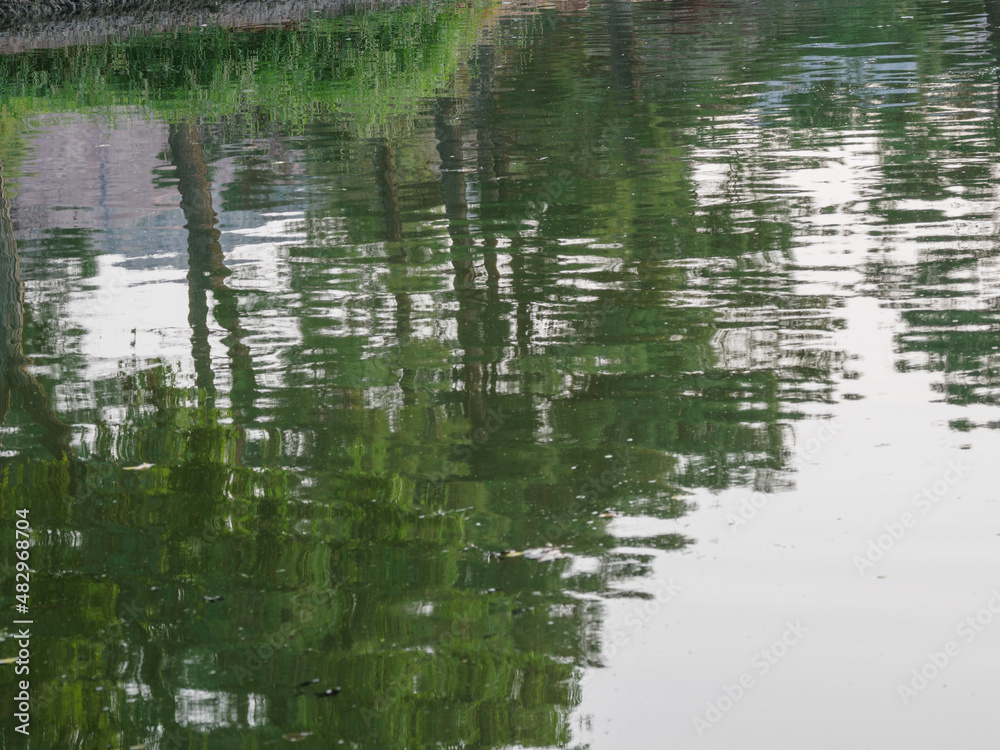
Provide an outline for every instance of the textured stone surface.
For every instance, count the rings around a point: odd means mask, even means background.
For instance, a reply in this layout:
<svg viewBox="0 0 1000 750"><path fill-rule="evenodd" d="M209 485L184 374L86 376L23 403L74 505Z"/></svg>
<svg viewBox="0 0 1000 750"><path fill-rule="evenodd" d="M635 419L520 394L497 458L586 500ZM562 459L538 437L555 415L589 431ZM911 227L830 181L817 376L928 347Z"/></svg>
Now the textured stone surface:
<svg viewBox="0 0 1000 750"><path fill-rule="evenodd" d="M222 26L243 27L294 22L315 13L336 13L349 6L383 6L397 3L366 0L226 0L217 3L210 0L0 0L0 54L10 54L37 48L47 48L104 42L109 37L135 33L147 33L191 26Z"/></svg>

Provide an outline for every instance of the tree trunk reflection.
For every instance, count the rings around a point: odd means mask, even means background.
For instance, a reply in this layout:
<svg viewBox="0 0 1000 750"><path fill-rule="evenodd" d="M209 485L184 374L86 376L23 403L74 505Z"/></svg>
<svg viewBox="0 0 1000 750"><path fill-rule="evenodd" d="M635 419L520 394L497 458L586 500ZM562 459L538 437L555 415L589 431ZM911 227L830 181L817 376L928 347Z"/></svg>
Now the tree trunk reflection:
<svg viewBox="0 0 1000 750"><path fill-rule="evenodd" d="M224 263L216 214L212 204L211 186L198 128L190 122L170 126L168 141L172 159L177 171L178 187L188 235L188 250L189 324L192 330L192 355L194 360L197 386L207 405L214 406L216 393L214 373L212 369L208 321L208 294L210 290L216 304L212 314L227 334L224 340L230 358L233 376L231 399L234 412L238 414L252 411L256 387L249 347L243 341L246 331L240 326L237 295L226 285L225 280L231 273Z"/></svg>

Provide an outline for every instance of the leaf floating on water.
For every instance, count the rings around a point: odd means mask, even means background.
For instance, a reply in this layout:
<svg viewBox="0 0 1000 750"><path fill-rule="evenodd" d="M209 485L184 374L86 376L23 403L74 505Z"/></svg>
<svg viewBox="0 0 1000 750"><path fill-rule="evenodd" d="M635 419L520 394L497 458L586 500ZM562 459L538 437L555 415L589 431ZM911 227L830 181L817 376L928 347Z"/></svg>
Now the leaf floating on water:
<svg viewBox="0 0 1000 750"><path fill-rule="evenodd" d="M10 657L8 658L0 659L0 665L16 663L18 657Z"/></svg>
<svg viewBox="0 0 1000 750"><path fill-rule="evenodd" d="M291 742L298 742L303 740L312 735L314 733L306 731L308 732L301 732L289 733L282 735L282 738L287 740Z"/></svg>
<svg viewBox="0 0 1000 750"><path fill-rule="evenodd" d="M152 463L147 463L145 462L135 466L126 467L122 467L123 470L128 471L141 471L148 470L156 465Z"/></svg>
<svg viewBox="0 0 1000 750"><path fill-rule="evenodd" d="M328 689L321 692L315 693L316 697L329 697L337 695L342 691L340 686L334 688Z"/></svg>

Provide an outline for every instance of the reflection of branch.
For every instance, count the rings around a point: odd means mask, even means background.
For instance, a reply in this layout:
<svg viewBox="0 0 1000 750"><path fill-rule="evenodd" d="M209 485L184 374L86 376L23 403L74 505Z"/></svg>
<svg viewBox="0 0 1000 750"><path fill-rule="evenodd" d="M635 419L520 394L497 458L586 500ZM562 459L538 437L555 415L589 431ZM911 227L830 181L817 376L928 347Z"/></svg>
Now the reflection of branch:
<svg viewBox="0 0 1000 750"><path fill-rule="evenodd" d="M498 242L495 223L494 207L508 206L507 188L509 171L509 148L505 132L499 125L496 89L497 52L490 44L483 44L476 48L477 73L472 82L474 97L473 116L476 130L478 183L480 191L479 216L483 229L490 228L482 234L483 264L487 275L485 301L483 308L483 339L489 371L487 379L491 377L495 388L498 371L498 364L511 337L510 325L501 300L500 285L501 274L498 265Z"/></svg>
<svg viewBox="0 0 1000 750"><path fill-rule="evenodd" d="M176 696L165 678L165 665L164 650L155 638L151 637L145 627L140 626L132 629L139 644L139 651L141 658L139 669L141 681L149 688L152 699L151 704L159 715L163 728L161 747L179 747L188 743L182 742L181 728L177 720Z"/></svg>
<svg viewBox="0 0 1000 750"><path fill-rule="evenodd" d="M483 399L483 364L484 354L480 331L480 313L481 303L475 281L475 269L470 253L474 243L468 224L468 209L465 178L463 173L462 132L454 99L441 99L438 104L435 122L435 128L441 162L440 168L442 193L451 241L452 264L454 271L454 285L459 307L456 317L459 344L464 350L463 367L468 417L476 427L481 423L485 410Z"/></svg>
<svg viewBox="0 0 1000 750"><path fill-rule="evenodd" d="M24 321L24 286L20 272L20 265L0 162L0 424L5 421L10 408L11 391L15 390L20 394L25 410L37 424L45 429L41 442L57 458L73 455L69 443L71 428L60 420L52 408L44 388L27 369L30 359L24 354L22 341Z"/></svg>
<svg viewBox="0 0 1000 750"><path fill-rule="evenodd" d="M386 140L381 140L376 143L375 162L375 171L376 183L382 204L385 224L386 242L399 242L402 238L402 223L398 191L398 183L394 155L392 146Z"/></svg>
<svg viewBox="0 0 1000 750"><path fill-rule="evenodd" d="M400 268L401 274L405 279L406 250L402 243L402 220L398 189L398 181L393 147L385 139L377 141L374 161L376 186L382 203L386 242L399 246L391 248L388 259L391 264ZM394 294L396 306L396 340L401 346L412 334L412 301L408 292L400 291ZM414 384L415 372L409 368L403 368L399 383L405 404L409 405L415 402Z"/></svg>
<svg viewBox="0 0 1000 750"><path fill-rule="evenodd" d="M625 111L631 106L637 105L641 100L639 92L639 80L636 27L633 12L632 3L619 0L610 0L607 7L608 19L608 31L612 80L619 106ZM626 164L633 165L638 161L639 152L636 139L626 136L622 143ZM633 121L627 118L626 127Z"/></svg>
<svg viewBox="0 0 1000 750"><path fill-rule="evenodd" d="M243 395L247 396L246 408L252 407L256 387L249 348L242 340L246 332L239 324L237 295L224 282L230 272L224 262L216 216L212 203L211 187L199 135L194 124L170 125L168 143L177 174L178 184L188 237L189 324L192 329L192 354L195 364L197 386L208 394L209 403L214 401L215 392L209 341L207 294L210 289L216 302L214 317L228 334L225 339L233 369L233 392L231 396L235 408Z"/></svg>
<svg viewBox="0 0 1000 750"><path fill-rule="evenodd" d="M513 135L501 123L496 81L498 74L497 50L492 44L481 44L476 51L476 76L473 81L474 103L480 197L480 215L485 227L507 222L506 213L487 213L502 210L516 201L510 178L510 156ZM526 290L525 253L520 250L521 232L512 230L509 239L510 284L515 307L513 318L513 343L522 357L528 356L531 348L532 324L530 295ZM484 264L487 275L487 298L493 310L500 310L500 273L497 263L497 234L494 228L483 236ZM511 337L509 314L497 312L487 317L495 332L488 342L497 348L497 362Z"/></svg>

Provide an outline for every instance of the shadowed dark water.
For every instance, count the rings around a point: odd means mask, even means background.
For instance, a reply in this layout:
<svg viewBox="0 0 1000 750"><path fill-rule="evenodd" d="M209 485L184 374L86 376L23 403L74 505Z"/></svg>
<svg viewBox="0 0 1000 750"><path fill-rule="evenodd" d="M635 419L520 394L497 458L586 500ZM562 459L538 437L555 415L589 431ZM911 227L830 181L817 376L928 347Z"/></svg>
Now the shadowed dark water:
<svg viewBox="0 0 1000 750"><path fill-rule="evenodd" d="M592 3L423 5L234 30L208 27L0 57L0 449L0 567L3 571L0 659L18 655L16 618L31 617L30 674L0 664L2 748L533 747L986 747L1000 653L1000 627L991 632L998 538L994 469L1000 388L998 14L980 2L602 2ZM30 519L30 594L15 598L16 519ZM20 679L30 679L30 735L13 709Z"/></svg>

